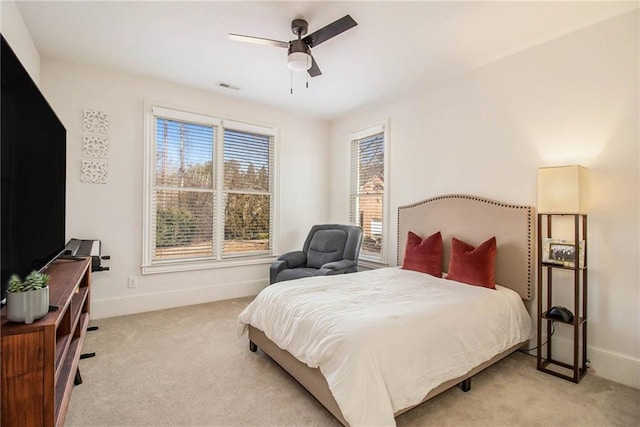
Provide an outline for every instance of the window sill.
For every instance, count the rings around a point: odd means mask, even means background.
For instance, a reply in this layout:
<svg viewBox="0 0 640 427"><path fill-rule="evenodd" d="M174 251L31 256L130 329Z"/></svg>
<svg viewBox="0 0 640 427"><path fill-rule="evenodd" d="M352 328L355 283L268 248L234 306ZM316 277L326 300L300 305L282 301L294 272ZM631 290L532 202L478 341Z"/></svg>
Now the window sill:
<svg viewBox="0 0 640 427"><path fill-rule="evenodd" d="M215 261L208 260L204 261L200 260L196 261L173 261L141 266L143 275L148 274L153 274L177 272L201 270L207 269L226 268L238 267L254 265L270 264L276 261L277 256L271 256L253 257L240 257Z"/></svg>

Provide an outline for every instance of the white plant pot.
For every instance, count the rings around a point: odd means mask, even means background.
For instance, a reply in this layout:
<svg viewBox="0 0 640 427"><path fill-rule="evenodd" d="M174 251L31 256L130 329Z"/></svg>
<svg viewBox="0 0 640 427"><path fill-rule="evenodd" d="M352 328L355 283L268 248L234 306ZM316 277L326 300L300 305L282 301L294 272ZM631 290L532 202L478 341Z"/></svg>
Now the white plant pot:
<svg viewBox="0 0 640 427"><path fill-rule="evenodd" d="M6 292L7 312L7 317L9 321L18 322L23 322L26 324L30 324L47 314L49 307L49 287L23 292Z"/></svg>

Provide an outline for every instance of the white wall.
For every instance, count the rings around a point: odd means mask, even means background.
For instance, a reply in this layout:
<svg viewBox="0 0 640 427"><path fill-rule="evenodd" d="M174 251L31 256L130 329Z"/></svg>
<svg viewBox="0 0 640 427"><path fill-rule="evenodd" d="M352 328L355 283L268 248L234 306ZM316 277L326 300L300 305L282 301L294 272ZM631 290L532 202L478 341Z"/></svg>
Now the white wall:
<svg viewBox="0 0 640 427"><path fill-rule="evenodd" d="M634 11L500 60L462 75L334 121L331 127L331 221L342 221L347 219L347 199L346 195L348 138L350 132L388 119L390 126L390 162L387 185L390 202L390 237L386 243L390 262L396 262L396 207L440 194L455 193L474 194L501 201L536 206L537 168L545 166L579 164L589 168L591 180L589 223L588 357L600 375L640 388L640 375L639 174L638 31L639 25L638 12Z"/></svg>
<svg viewBox="0 0 640 427"><path fill-rule="evenodd" d="M279 128L280 163L279 174L280 193L277 250L281 252L300 248L311 225L328 219L328 178L326 142L328 138L328 124L324 121L301 117L257 104L152 79L43 59L41 70L41 85L44 94L66 127L67 133L67 203L66 228L67 238L102 239L104 254L111 256L110 271L93 274L92 303L92 317L98 318L256 294L268 281L268 263L243 267L221 268L190 272L141 275L142 250L143 168L143 102L152 101L228 118L274 125ZM110 117L109 183L103 185L80 182L80 164L82 157L82 116L84 108L95 109L108 113ZM138 287L132 290L126 286L129 275L139 276Z"/></svg>
<svg viewBox="0 0 640 427"><path fill-rule="evenodd" d="M13 0L0 0L0 31L11 47L31 77L37 85L39 84L40 66L40 55L25 25L24 21L20 12Z"/></svg>

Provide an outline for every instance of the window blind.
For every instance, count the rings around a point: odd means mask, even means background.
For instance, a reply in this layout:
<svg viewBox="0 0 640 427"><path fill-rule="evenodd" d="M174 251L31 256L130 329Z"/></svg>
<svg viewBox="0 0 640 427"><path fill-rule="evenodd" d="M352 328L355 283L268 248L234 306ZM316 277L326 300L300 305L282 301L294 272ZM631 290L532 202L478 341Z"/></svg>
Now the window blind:
<svg viewBox="0 0 640 427"><path fill-rule="evenodd" d="M155 177L152 198L154 210L151 220L154 239L154 249L153 259L208 257L215 257L215 230L211 220L215 216L214 193L214 166L215 127L177 121L157 116L156 121Z"/></svg>
<svg viewBox="0 0 640 427"><path fill-rule="evenodd" d="M361 226L363 230L364 238L361 254L376 259L382 258L383 236L385 184L384 157L384 132L379 132L351 140L350 150L350 186L349 217L350 223Z"/></svg>
<svg viewBox="0 0 640 427"><path fill-rule="evenodd" d="M271 249L272 222L272 192L273 136L258 134L230 129L224 129L224 178L223 189L225 197L224 240L223 255L228 255L267 251Z"/></svg>

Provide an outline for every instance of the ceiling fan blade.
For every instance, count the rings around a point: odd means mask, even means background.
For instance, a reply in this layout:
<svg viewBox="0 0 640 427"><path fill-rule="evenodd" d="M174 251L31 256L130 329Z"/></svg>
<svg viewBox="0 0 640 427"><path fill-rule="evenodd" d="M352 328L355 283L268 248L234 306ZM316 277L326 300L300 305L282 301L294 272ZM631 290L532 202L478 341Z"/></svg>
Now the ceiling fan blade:
<svg viewBox="0 0 640 427"><path fill-rule="evenodd" d="M308 46L312 48L332 38L357 25L357 23L349 14L308 35L302 39Z"/></svg>
<svg viewBox="0 0 640 427"><path fill-rule="evenodd" d="M312 77L316 77L322 74L315 60L312 55L308 55L311 56L312 61L312 65L311 66L308 70L308 74Z"/></svg>
<svg viewBox="0 0 640 427"><path fill-rule="evenodd" d="M275 40L257 37L235 34L229 33L229 39L235 41L248 42L252 43L278 47L289 48L289 42Z"/></svg>

